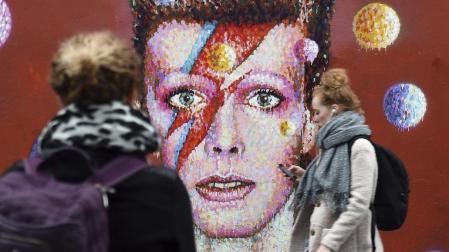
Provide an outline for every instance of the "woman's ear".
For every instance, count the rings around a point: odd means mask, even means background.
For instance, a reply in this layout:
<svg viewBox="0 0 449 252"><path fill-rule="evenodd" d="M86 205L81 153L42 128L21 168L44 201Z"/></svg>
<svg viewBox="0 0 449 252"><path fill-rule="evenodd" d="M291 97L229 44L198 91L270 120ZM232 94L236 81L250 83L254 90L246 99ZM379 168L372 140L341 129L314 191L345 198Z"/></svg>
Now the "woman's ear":
<svg viewBox="0 0 449 252"><path fill-rule="evenodd" d="M331 105L331 111L333 114L337 114L341 111L338 109L340 109L339 105L335 104Z"/></svg>
<svg viewBox="0 0 449 252"><path fill-rule="evenodd" d="M335 104L331 105L331 117L336 115L340 113L340 109L339 105Z"/></svg>

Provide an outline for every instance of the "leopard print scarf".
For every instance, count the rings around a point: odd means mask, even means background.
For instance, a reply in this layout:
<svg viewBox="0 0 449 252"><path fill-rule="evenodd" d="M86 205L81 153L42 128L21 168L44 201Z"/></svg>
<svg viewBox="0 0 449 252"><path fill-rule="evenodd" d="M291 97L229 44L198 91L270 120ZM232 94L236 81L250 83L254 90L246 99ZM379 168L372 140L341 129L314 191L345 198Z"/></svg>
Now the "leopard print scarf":
<svg viewBox="0 0 449 252"><path fill-rule="evenodd" d="M139 111L124 103L118 101L114 101L108 104L97 104L83 105L75 103L67 106L58 112L54 118L49 122L40 135L38 141L38 147L37 151L40 153L65 146L72 146L82 148L96 148L129 153L147 153L157 151L160 145L160 140L159 136L147 117Z"/></svg>

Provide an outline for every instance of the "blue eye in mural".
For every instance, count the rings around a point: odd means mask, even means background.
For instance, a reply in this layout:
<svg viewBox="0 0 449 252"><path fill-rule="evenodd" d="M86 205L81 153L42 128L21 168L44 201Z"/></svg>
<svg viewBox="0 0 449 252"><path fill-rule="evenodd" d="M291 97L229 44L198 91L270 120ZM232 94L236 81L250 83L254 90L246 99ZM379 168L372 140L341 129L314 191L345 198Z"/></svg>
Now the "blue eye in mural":
<svg viewBox="0 0 449 252"><path fill-rule="evenodd" d="M5 1L4 0L0 0L0 47L4 44L9 36L11 29L11 22L12 24L11 14L9 9Z"/></svg>
<svg viewBox="0 0 449 252"><path fill-rule="evenodd" d="M406 83L401 83L392 86L386 93L384 99L384 112L389 122L401 130L414 127L422 121L427 109L427 103L425 95L420 88L415 85Z"/></svg>

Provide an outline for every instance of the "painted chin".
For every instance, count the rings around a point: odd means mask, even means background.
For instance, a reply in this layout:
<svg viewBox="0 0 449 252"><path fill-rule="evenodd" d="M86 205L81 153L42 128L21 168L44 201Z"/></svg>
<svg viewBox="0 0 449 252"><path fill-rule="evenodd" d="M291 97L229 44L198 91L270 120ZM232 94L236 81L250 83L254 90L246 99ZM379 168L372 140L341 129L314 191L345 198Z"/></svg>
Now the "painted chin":
<svg viewBox="0 0 449 252"><path fill-rule="evenodd" d="M227 205L235 201L240 201L245 199L256 187L256 183L254 181L236 175L232 175L224 177L214 175L201 180L194 186L199 195L206 201L210 201L216 204L220 204Z"/></svg>
<svg viewBox="0 0 449 252"><path fill-rule="evenodd" d="M253 236L253 235L259 231L260 230L250 227L246 227L236 228L233 226L230 228L222 228L208 232L206 231L207 236L217 238L244 238Z"/></svg>

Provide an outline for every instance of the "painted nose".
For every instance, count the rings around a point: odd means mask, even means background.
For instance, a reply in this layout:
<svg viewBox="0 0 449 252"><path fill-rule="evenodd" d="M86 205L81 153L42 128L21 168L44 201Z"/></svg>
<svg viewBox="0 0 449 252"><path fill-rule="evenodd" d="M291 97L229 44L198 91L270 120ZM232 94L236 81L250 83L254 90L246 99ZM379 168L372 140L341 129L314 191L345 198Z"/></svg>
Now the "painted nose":
<svg viewBox="0 0 449 252"><path fill-rule="evenodd" d="M231 157L239 157L244 151L244 145L240 139L238 131L237 133L236 121L234 117L233 104L229 100L225 102L223 107L219 109L211 126L209 130L208 135L206 139L205 148L206 153L210 156Z"/></svg>
<svg viewBox="0 0 449 252"><path fill-rule="evenodd" d="M209 154L219 155L224 152L225 153L227 153L231 155L234 154L239 154L242 148L236 147L238 146L233 146L230 148L225 148L217 146L213 146L211 151L209 151Z"/></svg>

